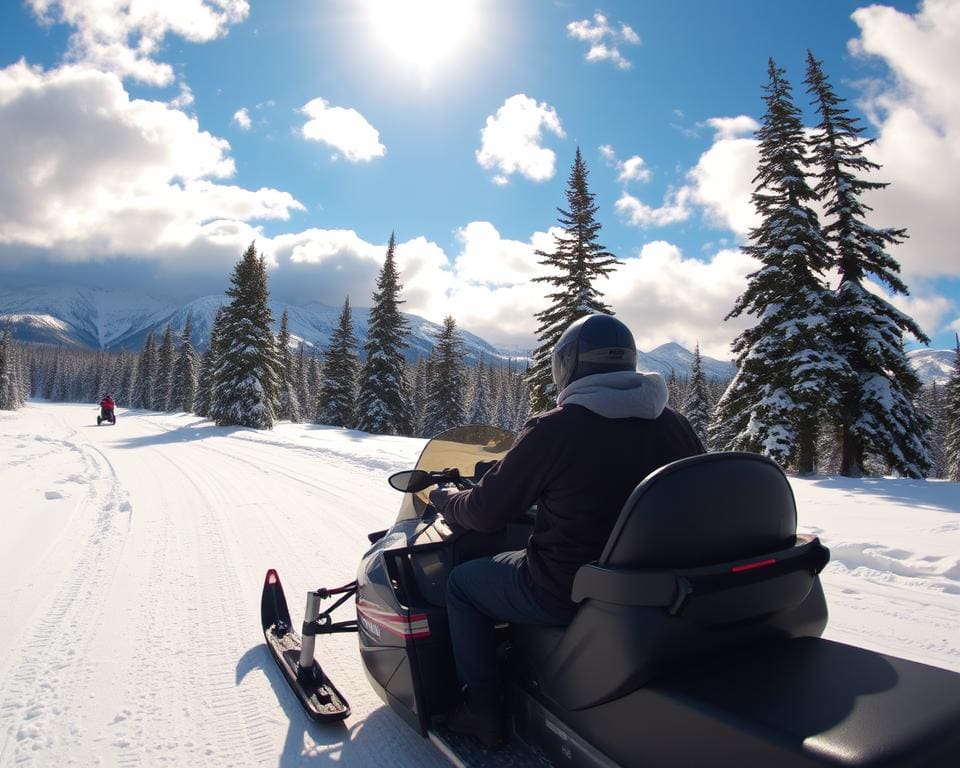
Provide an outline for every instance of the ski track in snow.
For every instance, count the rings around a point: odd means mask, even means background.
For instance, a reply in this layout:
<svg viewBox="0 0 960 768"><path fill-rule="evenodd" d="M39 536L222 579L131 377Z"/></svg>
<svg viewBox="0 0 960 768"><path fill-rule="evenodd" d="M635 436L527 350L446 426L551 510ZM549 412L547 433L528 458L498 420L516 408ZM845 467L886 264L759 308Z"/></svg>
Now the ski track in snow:
<svg viewBox="0 0 960 768"><path fill-rule="evenodd" d="M267 567L279 568L294 616L301 613L306 589L351 582L369 530L389 525L400 497L385 484L385 474L413 462L423 441L405 441L399 459L393 440L383 452L339 453L323 446L299 445L242 431L191 428L197 420L170 423L161 416L120 412L117 426L87 428L87 406L34 404L0 423L0 483L25 490L12 498L23 554L0 573L12 587L14 601L0 617L14 628L0 630L0 766L275 766L354 765L445 766L438 753L384 706L365 681L354 636L322 638L317 650L327 672L347 694L354 714L346 724L321 727L304 716L263 644L259 620L259 594ZM36 533L43 504L58 506L45 535ZM350 618L350 606L342 607L339 618ZM8 595L0 585L0 607Z"/></svg>
<svg viewBox="0 0 960 768"><path fill-rule="evenodd" d="M321 766L444 766L447 762L384 705L366 683L353 635L335 635L318 641L318 659L349 700L353 713L346 723L322 727L306 718L266 650L259 624L259 597L266 568L278 568L295 622L301 619L306 590L351 582L368 533L391 523L400 497L384 483L388 473L412 466L424 440L370 436L308 425L281 424L272 432L216 428L193 416L120 411L117 426L95 427L89 406L33 403L17 413L0 413L0 667L0 766L202 766L213 768ZM793 479L802 531L819 534L833 556L822 576L831 613L826 637L960 671L960 487L955 484ZM349 604L334 618L352 618Z"/></svg>

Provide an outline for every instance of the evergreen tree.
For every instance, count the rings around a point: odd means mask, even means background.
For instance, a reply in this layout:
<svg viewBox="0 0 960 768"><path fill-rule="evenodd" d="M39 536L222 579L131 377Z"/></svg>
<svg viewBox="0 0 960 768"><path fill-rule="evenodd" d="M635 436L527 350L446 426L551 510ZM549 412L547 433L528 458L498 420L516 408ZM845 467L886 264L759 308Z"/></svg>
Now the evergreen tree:
<svg viewBox="0 0 960 768"><path fill-rule="evenodd" d="M428 436L432 436L464 423L465 419L464 341L457 331L455 320L451 315L444 318L444 325L437 337L431 356L431 374L428 386L424 418L424 433Z"/></svg>
<svg viewBox="0 0 960 768"><path fill-rule="evenodd" d="M832 322L837 348L851 373L843 381L839 418L843 432L842 475L859 476L867 454L879 456L895 471L910 477L922 477L929 465L926 436L927 420L914 406L922 387L903 350L903 333L909 333L926 344L930 341L913 320L864 286L866 278L884 285L894 294L909 294L899 275L899 264L886 251L906 238L905 229L876 229L864 221L870 208L860 199L864 192L885 188L885 183L865 180L857 175L880 169L862 153L873 141L860 139L863 129L855 117L850 116L825 76L820 63L808 51L806 82L821 120L812 139L813 155L820 170L817 191L831 220L823 235L832 244L840 280Z"/></svg>
<svg viewBox="0 0 960 768"><path fill-rule="evenodd" d="M15 410L15 399L12 394L14 387L13 375L15 362L13 358L12 342L9 327L5 326L0 334L0 410Z"/></svg>
<svg viewBox="0 0 960 768"><path fill-rule="evenodd" d="M511 430L518 433L522 428L530 416L529 401L529 391L526 382L526 372L513 376L514 404L513 420Z"/></svg>
<svg viewBox="0 0 960 768"><path fill-rule="evenodd" d="M355 423L355 409L357 398L357 380L359 367L358 344L353 328L352 311L347 297L339 317L337 326L331 335L329 345L325 352L321 371L316 413L318 422L340 427L353 427Z"/></svg>
<svg viewBox="0 0 960 768"><path fill-rule="evenodd" d="M221 338L224 314L222 305L217 311L211 329L209 343L201 358L194 404L194 412L199 416L216 420L215 373L218 367L218 351L222 346Z"/></svg>
<svg viewBox="0 0 960 768"><path fill-rule="evenodd" d="M145 409L154 409L154 391L158 364L157 353L153 332L151 330L147 335L139 359L131 404L132 408Z"/></svg>
<svg viewBox="0 0 960 768"><path fill-rule="evenodd" d="M222 327L215 353L217 360L214 381L215 418L218 425L233 425L257 428L272 428L277 412L278 364L275 340L271 330L271 317L265 260L252 242L234 269L227 295L232 300L223 308Z"/></svg>
<svg viewBox="0 0 960 768"><path fill-rule="evenodd" d="M490 406L486 372L483 363L483 355L481 351L477 364L474 377L472 400L469 419L470 424L490 424Z"/></svg>
<svg viewBox="0 0 960 768"><path fill-rule="evenodd" d="M943 388L934 380L929 387L923 388L920 400L920 406L930 425L928 433L930 466L929 477L945 477L947 434L947 414L945 410L945 401Z"/></svg>
<svg viewBox="0 0 960 768"><path fill-rule="evenodd" d="M552 380L551 361L552 350L564 330L574 321L588 314L599 313L613 314L593 285L594 281L610 273L619 261L597 241L601 225L594 219L598 209L587 183L588 171L578 146L568 181L566 195L569 210L557 208L563 233L556 236L552 253L536 250L536 255L542 259L539 263L553 268L554 274L534 279L552 285L556 291L548 295L551 306L535 315L540 324L537 331L539 345L533 353L533 364L528 373L531 411L538 412L555 408L557 394Z"/></svg>
<svg viewBox="0 0 960 768"><path fill-rule="evenodd" d="M427 398L428 378L428 363L424 357L419 356L413 370L411 393L411 406L413 430L414 435L424 437L424 420Z"/></svg>
<svg viewBox="0 0 960 768"><path fill-rule="evenodd" d="M703 368L698 341L694 353L689 387L681 410L705 447L709 445L709 428L712 418L712 409Z"/></svg>
<svg viewBox="0 0 960 768"><path fill-rule="evenodd" d="M311 357L307 363L306 380L307 378L307 398L306 402L313 404L314 411L313 418L317 419L316 406L319 394L321 377L321 363L316 348L314 348Z"/></svg>
<svg viewBox="0 0 960 768"><path fill-rule="evenodd" d="M955 482L960 482L960 335L956 339L955 355L953 371L945 389L945 396L944 411L946 415L946 427L945 468L944 476Z"/></svg>
<svg viewBox="0 0 960 768"><path fill-rule="evenodd" d="M739 370L717 406L717 418L712 428L715 439L725 434L728 448L761 452L804 473L813 472L818 423L825 412L836 407L838 382L845 370L831 343L828 323L830 296L821 276L831 265L830 251L821 234L818 217L808 204L816 198L805 177L806 149L802 122L783 71L770 59L768 69L769 79L764 98L767 108L758 134L760 158L752 199L762 223L750 232L750 243L742 249L761 263L760 269L749 276L749 284L726 319L748 313L757 317L757 324L741 333L733 343Z"/></svg>
<svg viewBox="0 0 960 768"><path fill-rule="evenodd" d="M311 410L310 406L314 401L309 398L308 392L307 363L305 357L305 346L302 340L299 344L295 367L296 387L297 395L301 408L301 418L308 420L313 420L315 416L315 408Z"/></svg>
<svg viewBox="0 0 960 768"><path fill-rule="evenodd" d="M301 420L300 404L297 392L297 381L293 355L290 349L291 336L289 330L288 310L285 308L282 316L277 345L279 368L279 381L278 385L279 395L278 418L291 421L295 423Z"/></svg>
<svg viewBox="0 0 960 768"><path fill-rule="evenodd" d="M191 318L188 316L180 338L180 348L175 361L171 400L169 410L180 410L188 413L193 411L197 385L197 360L191 337L192 332L191 323Z"/></svg>
<svg viewBox="0 0 960 768"><path fill-rule="evenodd" d="M395 235L391 233L384 264L378 276L369 317L367 341L364 347L365 359L361 368L357 409L357 427L361 430L377 434L408 435L412 430L412 415L408 397L404 357L405 337L409 331L408 323L399 310L401 287L395 261Z"/></svg>
<svg viewBox="0 0 960 768"><path fill-rule="evenodd" d="M153 408L159 411L167 411L172 409L170 404L173 382L173 372L175 360L175 349L174 345L172 327L168 323L158 354L157 371L154 383Z"/></svg>

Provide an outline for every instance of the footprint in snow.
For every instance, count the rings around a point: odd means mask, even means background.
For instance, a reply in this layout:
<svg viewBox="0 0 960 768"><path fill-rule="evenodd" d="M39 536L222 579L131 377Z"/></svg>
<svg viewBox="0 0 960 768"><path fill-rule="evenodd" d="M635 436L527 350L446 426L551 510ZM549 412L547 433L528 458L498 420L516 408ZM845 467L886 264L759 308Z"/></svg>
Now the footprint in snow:
<svg viewBox="0 0 960 768"><path fill-rule="evenodd" d="M68 494L63 493L59 491L51 490L47 490L44 495L47 500L61 499L68 498Z"/></svg>

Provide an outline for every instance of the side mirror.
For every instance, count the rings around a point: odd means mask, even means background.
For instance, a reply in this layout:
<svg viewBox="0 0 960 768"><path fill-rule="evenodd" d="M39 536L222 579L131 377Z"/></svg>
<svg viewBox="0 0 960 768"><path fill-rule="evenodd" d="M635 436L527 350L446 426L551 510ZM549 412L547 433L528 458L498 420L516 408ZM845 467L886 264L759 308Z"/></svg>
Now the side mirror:
<svg viewBox="0 0 960 768"><path fill-rule="evenodd" d="M408 470L393 474L388 478L388 482L391 487L402 492L409 492L414 493L423 490L437 482L435 478L429 473L422 470Z"/></svg>

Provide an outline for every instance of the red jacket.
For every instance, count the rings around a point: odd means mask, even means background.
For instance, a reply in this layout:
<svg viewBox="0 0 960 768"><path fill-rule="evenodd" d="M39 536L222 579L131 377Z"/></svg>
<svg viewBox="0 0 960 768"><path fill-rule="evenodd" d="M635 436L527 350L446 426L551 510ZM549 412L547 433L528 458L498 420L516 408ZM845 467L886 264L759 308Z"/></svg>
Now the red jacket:
<svg viewBox="0 0 960 768"><path fill-rule="evenodd" d="M110 397L106 397L100 401L100 406L105 410L114 410L115 404L113 400Z"/></svg>

